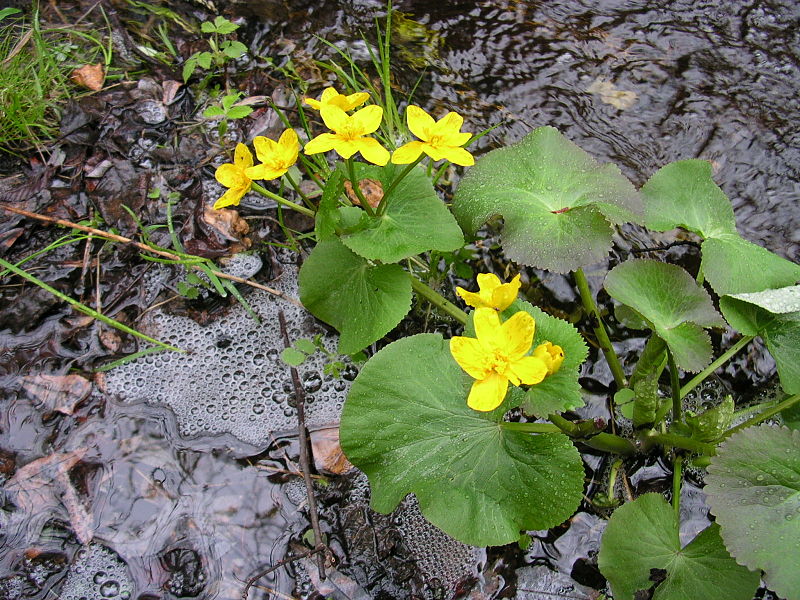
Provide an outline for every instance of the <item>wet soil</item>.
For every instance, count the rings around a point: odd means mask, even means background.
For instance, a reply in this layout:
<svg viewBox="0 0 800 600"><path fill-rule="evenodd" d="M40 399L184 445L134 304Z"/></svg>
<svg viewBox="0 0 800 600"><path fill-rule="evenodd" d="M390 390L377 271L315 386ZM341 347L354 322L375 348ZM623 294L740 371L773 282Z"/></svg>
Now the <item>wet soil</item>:
<svg viewBox="0 0 800 600"><path fill-rule="evenodd" d="M473 132L499 125L477 143L476 154L519 139L535 126L552 124L602 162L615 162L637 186L668 161L690 158L711 160L716 180L733 202L739 230L746 238L796 262L800 257L800 70L800 10L793 2L674 2L667 9L645 2L404 1L394 3L407 19L394 34L395 93L402 97L416 85L413 101L433 111L457 110ZM278 433L257 449L228 436L183 435L172 411L145 401L130 402L107 393L94 369L138 348L135 341L74 312L47 293L16 278L4 278L0 290L0 598L238 598L247 578L301 547L309 528L304 490L295 474L298 451L295 435ZM2 158L1 200L32 211L74 221L99 218L125 235L136 235L137 224L121 206L129 206L145 226L165 223L168 192L179 194L173 215L186 250L214 259L250 247L265 263L256 278L266 282L280 270L281 255L268 244L285 241L271 206L245 200L239 213L250 226L246 235L209 221L205 209L219 194L212 172L226 151L212 127L197 115L205 96L168 82L181 80L179 67L145 62L123 42L116 49L119 61L130 60L130 81L75 101L65 109L60 138L45 153ZM293 563L264 577L249 598L285 597L392 598L597 598L606 586L595 565L606 512L588 504L558 529L533 533L530 548L469 549L425 525L411 501L393 516L376 515L367 508L364 478L351 473L318 488L324 532L337 560L326 583L315 581L313 563ZM327 79L313 60L335 57L320 37L367 63L376 19L385 16L385 4L370 0L216 2L223 14L243 25L238 34L252 55L218 82L287 105L293 85L317 94ZM41 280L135 327L154 303L170 300L162 309L204 323L225 318L237 305L217 298L175 299L180 274L143 261L133 249L93 241L60 248L26 265ZM730 391L742 402L759 398L774 377L774 363L758 345L732 362L698 394L697 402L711 402ZM532 302L589 330L569 278L523 268L524 292ZM54 241L65 232L4 213L0 217L0 256L14 262ZM671 489L669 461L654 455L624 464L618 496ZM611 375L595 348L582 372L587 404L579 416L606 418ZM586 270L597 290L607 269L636 250L673 242L675 236L625 227L608 262ZM683 489L682 534L687 541L708 523L700 472L690 472ZM250 118L232 124L226 144L279 132L282 126L270 108L260 105ZM475 243L474 271L504 274L507 267L490 230ZM119 3L104 3L130 37L151 34L159 19L134 14ZM586 452L587 495L602 493L609 460ZM391 336L452 325L418 310ZM698 249L688 244L651 255L696 270ZM631 365L645 340L616 329L617 350ZM60 16L43 8L45 19L78 18L94 3L59 2ZM202 2L179 2L169 6L187 19L204 20L211 14ZM184 58L199 48L201 41L172 25L173 41ZM458 176L449 171L442 191L447 198ZM732 344L732 333L713 339L720 350ZM166 230L154 230L153 239L168 246Z"/></svg>

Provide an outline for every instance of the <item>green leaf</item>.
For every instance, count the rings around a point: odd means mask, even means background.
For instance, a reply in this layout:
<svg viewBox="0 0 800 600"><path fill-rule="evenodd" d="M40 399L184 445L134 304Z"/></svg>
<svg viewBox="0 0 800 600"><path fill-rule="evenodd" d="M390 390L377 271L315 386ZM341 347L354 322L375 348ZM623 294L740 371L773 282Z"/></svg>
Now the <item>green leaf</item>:
<svg viewBox="0 0 800 600"><path fill-rule="evenodd" d="M706 278L714 290L720 295L759 291L791 285L800 280L800 266L738 236L739 235L705 239L702 245L702 268Z"/></svg>
<svg viewBox="0 0 800 600"><path fill-rule="evenodd" d="M635 428L645 427L652 427L656 421L656 414L662 403L661 399L658 392L658 378L654 376L650 376L637 382L634 390L635 396L632 413L632 420Z"/></svg>
<svg viewBox="0 0 800 600"><path fill-rule="evenodd" d="M339 352L343 354L355 353L382 337L397 325L410 309L412 292L410 279L399 265L371 265L363 258L355 254L335 239L319 242L301 267L299 275L300 297L303 304L312 314L335 327L340 333Z"/></svg>
<svg viewBox="0 0 800 600"><path fill-rule="evenodd" d="M671 506L659 494L647 493L617 509L612 516L602 537L598 561L599 570L609 581L615 600L632 600L651 596L638 593L656 588L651 600L684 600L691 599L716 600L750 600L759 585L759 574L739 565L728 553L720 537L718 524L713 524L701 532L683 549L679 537L679 523ZM659 584L655 579L661 579L659 571L666 571L666 578Z"/></svg>
<svg viewBox="0 0 800 600"><path fill-rule="evenodd" d="M779 289L753 293L745 293L725 296L720 299L720 308L731 326L744 334L761 336L775 361L782 388L789 394L800 393L800 286L793 286Z"/></svg>
<svg viewBox="0 0 800 600"><path fill-rule="evenodd" d="M724 432L730 427L734 412L735 405L732 397L729 395L718 405L709 409L698 415L691 415L687 414L685 420L691 431L692 437L703 442L713 442L719 439Z"/></svg>
<svg viewBox="0 0 800 600"><path fill-rule="evenodd" d="M551 528L569 517L581 502L584 472L579 454L567 437L561 434L532 435L503 428L503 408L487 413L470 410L465 402L473 379L462 370L449 353L449 342L437 334L420 334L392 343L374 355L362 369L353 384L343 411L340 428L341 446L350 461L365 472L370 479L372 508L389 514L408 493L416 494L423 515L447 534L463 542L479 546L508 544L519 540L521 531Z"/></svg>
<svg viewBox="0 0 800 600"><path fill-rule="evenodd" d="M320 241L334 237L340 218L337 211L338 201L343 192L344 173L338 169L332 172L325 185L315 218L315 234L318 242Z"/></svg>
<svg viewBox="0 0 800 600"><path fill-rule="evenodd" d="M233 23L224 17L218 15L214 20L213 26L215 31L220 34L227 34L231 33L235 31L239 28L239 25Z"/></svg>
<svg viewBox="0 0 800 600"><path fill-rule="evenodd" d="M317 351L317 347L311 339L301 338L296 340L294 344L294 348L306 354L313 354Z"/></svg>
<svg viewBox="0 0 800 600"><path fill-rule="evenodd" d="M632 260L619 265L608 273L604 286L610 296L631 308L649 322L650 327L669 347L678 366L688 371L699 371L711 362L712 349L709 337L701 327L724 327L724 322L714 308L709 295L686 271L677 266L652 260Z"/></svg>
<svg viewBox="0 0 800 600"><path fill-rule="evenodd" d="M436 193L430 180L420 166L407 174L403 180L391 191L388 208L383 216L364 221L367 227L341 237L343 243L356 253L369 259L392 263L429 250L452 251L464 245L463 235L453 216ZM389 164L383 167L356 163L356 176L359 180L367 178L380 181L385 191L405 167Z"/></svg>
<svg viewBox="0 0 800 600"><path fill-rule="evenodd" d="M232 59L236 59L244 55L247 51L247 46L239 41L229 41L222 44L221 48L224 54Z"/></svg>
<svg viewBox="0 0 800 600"><path fill-rule="evenodd" d="M251 114L253 111L252 106L242 105L240 106L234 106L229 109L227 113L227 117L231 119L238 119L243 118Z"/></svg>
<svg viewBox="0 0 800 600"><path fill-rule="evenodd" d="M721 444L708 469L704 491L728 550L739 562L752 569L762 569L765 573L764 579L768 587L787 600L800 600L800 570L798 564L800 537L800 431L766 425L741 430Z"/></svg>
<svg viewBox="0 0 800 600"><path fill-rule="evenodd" d="M206 118L212 118L218 116L225 115L225 113L221 107L214 105L208 107L203 111L202 115Z"/></svg>
<svg viewBox="0 0 800 600"><path fill-rule="evenodd" d="M184 64L182 71L182 75L184 83L187 82L193 73L197 65L198 60L196 54L188 58Z"/></svg>
<svg viewBox="0 0 800 600"><path fill-rule="evenodd" d="M293 366L299 366L306 360L307 356L306 354L293 348L285 348L281 353L280 357L282 361L288 365Z"/></svg>
<svg viewBox="0 0 800 600"><path fill-rule="evenodd" d="M665 231L679 227L695 232L705 238L726 234L738 235L732 206L728 198L712 179L712 168L710 162L698 159L690 159L671 163L658 170L645 184L641 190L645 208L645 223L648 228L658 231Z"/></svg>
<svg viewBox="0 0 800 600"><path fill-rule="evenodd" d="M22 12L20 9L12 7L7 7L0 10L0 21L11 15L20 13Z"/></svg>
<svg viewBox="0 0 800 600"><path fill-rule="evenodd" d="M212 33L216 32L216 28L214 24L211 22L207 21L202 23L201 24L201 32L206 33Z"/></svg>
<svg viewBox="0 0 800 600"><path fill-rule="evenodd" d="M564 360L559 370L548 376L540 383L529 387L521 406L526 415L545 417L549 414L563 412L584 406L580 385L578 381L580 366L588 357L588 349L580 333L568 322L550 315L527 302L517 299L504 313L505 319L519 310L524 310L533 316L536 324L532 349L547 341L559 346L564 350Z"/></svg>
<svg viewBox="0 0 800 600"><path fill-rule="evenodd" d="M206 51L207 52L201 52L195 55L197 63L204 69L209 69L211 65L213 57L212 54Z"/></svg>
<svg viewBox="0 0 800 600"><path fill-rule="evenodd" d="M480 158L461 180L451 208L464 231L473 234L484 223L496 215L504 218L502 244L507 256L517 262L558 272L566 272L602 260L611 248L612 225L630 221L640 223L643 210L639 194L614 164L599 165L592 157L551 127L539 127L514 145L492 151Z"/></svg>

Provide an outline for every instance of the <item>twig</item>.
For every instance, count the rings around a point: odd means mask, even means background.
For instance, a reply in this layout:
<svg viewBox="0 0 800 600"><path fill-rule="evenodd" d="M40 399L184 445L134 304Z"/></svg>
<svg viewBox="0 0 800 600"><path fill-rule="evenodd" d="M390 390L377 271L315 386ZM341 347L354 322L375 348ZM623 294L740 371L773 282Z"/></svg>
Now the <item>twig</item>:
<svg viewBox="0 0 800 600"><path fill-rule="evenodd" d="M7 211L38 220L59 225L86 232L109 240L132 245L144 251L172 260L180 262L183 260L180 256L160 249L154 248L130 238L68 221L31 212L5 204L0 204L0 207ZM210 270L212 274L219 278L225 279L250 286L267 292L302 308L302 304L296 299L291 297L276 289L239 277L214 270ZM186 265L197 271L204 271L201 267L194 265Z"/></svg>
<svg viewBox="0 0 800 600"><path fill-rule="evenodd" d="M305 423L304 390L297 369L291 365L290 369L294 390L298 417L300 465L307 492L310 519L315 538L315 549L324 549L321 534L312 481L310 474L310 462L308 452L308 434ZM278 314L281 333L286 348L290 347L291 343L289 338L285 316L281 309ZM325 557L317 554L317 563L320 580L324 580L326 576L324 568Z"/></svg>
<svg viewBox="0 0 800 600"><path fill-rule="evenodd" d="M303 552L295 556L283 559L274 565L262 571L248 580L242 594L242 600L247 600L249 591L256 581L283 566L317 553L321 552L325 547L317 547Z"/></svg>

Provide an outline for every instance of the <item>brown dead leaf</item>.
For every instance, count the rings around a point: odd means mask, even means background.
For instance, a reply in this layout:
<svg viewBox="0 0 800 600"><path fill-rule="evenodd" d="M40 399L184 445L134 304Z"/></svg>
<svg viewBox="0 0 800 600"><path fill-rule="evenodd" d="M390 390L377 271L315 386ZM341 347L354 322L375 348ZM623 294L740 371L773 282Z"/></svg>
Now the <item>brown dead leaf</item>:
<svg viewBox="0 0 800 600"><path fill-rule="evenodd" d="M172 104L175 100L178 90L182 87L182 83L172 80L165 80L162 85L163 90L162 101L163 105L168 105Z"/></svg>
<svg viewBox="0 0 800 600"><path fill-rule="evenodd" d="M627 109L634 105L638 97L636 92L619 90L613 83L603 78L598 78L587 88L587 92L599 95L601 101L622 110Z"/></svg>
<svg viewBox="0 0 800 600"><path fill-rule="evenodd" d="M339 426L334 426L321 428L310 432L312 451L315 465L318 471L339 475L346 473L354 468L345 456L340 446L339 437Z"/></svg>
<svg viewBox="0 0 800 600"><path fill-rule="evenodd" d="M225 239L239 242L246 248L250 246L251 242L249 238L245 237L249 230L249 226L245 220L241 218L236 210L228 209L222 209L216 210L210 207L206 206L203 213L203 221L217 232Z"/></svg>
<svg viewBox="0 0 800 600"><path fill-rule="evenodd" d="M105 348L112 352L117 352L121 345L121 337L113 330L102 330L99 335L99 339Z"/></svg>
<svg viewBox="0 0 800 600"><path fill-rule="evenodd" d="M93 65L85 65L74 70L70 77L73 82L78 85L94 91L100 91L103 87L105 76L105 71L102 63L98 63Z"/></svg>
<svg viewBox="0 0 800 600"><path fill-rule="evenodd" d="M67 415L73 414L75 407L88 396L91 390L91 382L77 374L67 375L56 375L40 374L32 376L23 376L23 388L31 398L43 404L47 409L57 411Z"/></svg>
<svg viewBox="0 0 800 600"><path fill-rule="evenodd" d="M380 181L372 179L361 179L358 185L364 197L372 208L377 208L383 197L383 187ZM345 180L344 185L345 191L349 199L358 207L362 205L349 180Z"/></svg>

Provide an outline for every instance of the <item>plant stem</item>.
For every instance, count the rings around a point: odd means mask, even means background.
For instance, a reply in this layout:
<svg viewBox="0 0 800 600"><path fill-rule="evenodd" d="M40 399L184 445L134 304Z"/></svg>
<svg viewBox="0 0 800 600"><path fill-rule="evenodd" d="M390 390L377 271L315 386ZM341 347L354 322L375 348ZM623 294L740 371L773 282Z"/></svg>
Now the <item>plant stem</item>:
<svg viewBox="0 0 800 600"><path fill-rule="evenodd" d="M364 195L360 188L358 180L356 176L354 163L351 156L351 158L345 159L348 173L348 179L349 179L353 190L360 202L362 207L370 217L375 217L375 214L371 206L364 196Z"/></svg>
<svg viewBox="0 0 800 600"><path fill-rule="evenodd" d="M253 181L250 188L265 196L274 200L279 204L313 218L315 216L315 212L308 208L290 201L268 190Z"/></svg>
<svg viewBox="0 0 800 600"><path fill-rule="evenodd" d="M682 421L682 409L680 389L680 384L678 368L675 362L674 357L670 349L667 347L667 355L669 367L671 387L672 405L673 421L678 422Z"/></svg>
<svg viewBox="0 0 800 600"><path fill-rule="evenodd" d="M384 214L387 210L391 193L396 187L419 163L424 158L425 154L420 154L420 156L413 162L407 165L405 169L396 177L392 181L384 193L380 203L377 209L377 215L380 216Z"/></svg>
<svg viewBox="0 0 800 600"><path fill-rule="evenodd" d="M424 283L411 273L407 273L413 289L419 294L439 309L453 318L463 325L467 324L468 318L467 314L440 294Z"/></svg>
<svg viewBox="0 0 800 600"><path fill-rule="evenodd" d="M714 455L716 451L715 445L700 442L684 436L670 433L652 433L643 438L647 445L658 444L665 446L685 449L698 454Z"/></svg>
<svg viewBox="0 0 800 600"><path fill-rule="evenodd" d="M299 185L289 173L288 170L284 175L284 176L290 185L301 198L306 206L311 210L315 210L314 204L302 190Z"/></svg>
<svg viewBox="0 0 800 600"><path fill-rule="evenodd" d="M593 298L585 275L582 269L578 268L574 273L575 279L582 301L584 308L594 321L593 329L595 333L597 340L614 377L616 384L619 389L626 387L626 382L624 372L621 364L618 358L608 335L599 310Z"/></svg>
<svg viewBox="0 0 800 600"><path fill-rule="evenodd" d="M726 431L723 435L723 439L733 434L746 428L757 424L800 402L800 394L794 394L777 404L761 413L752 417L746 421Z"/></svg>
<svg viewBox="0 0 800 600"><path fill-rule="evenodd" d="M131 328L87 306L57 290L41 280L16 266L0 258L0 266L29 281L55 296L61 300L68 303L81 312L87 315L103 322L110 326L144 340L157 345L163 348L186 354L186 351L176 347L157 340Z"/></svg>
<svg viewBox="0 0 800 600"><path fill-rule="evenodd" d="M596 434L597 428L590 422L584 422L583 425L591 425L590 430L580 424L569 421L559 414L554 413L547 416L563 433L570 437L579 441L593 448L603 451L626 455L630 455L636 452L635 446L628 440L619 436L602 432Z"/></svg>
<svg viewBox="0 0 800 600"><path fill-rule="evenodd" d="M672 495L672 503L676 518L680 519L680 502L681 490L682 476L683 456L676 453L674 457L673 466Z"/></svg>
<svg viewBox="0 0 800 600"><path fill-rule="evenodd" d="M754 336L744 336L713 362L694 377L681 388L679 397L683 398L691 391L711 375L716 370L736 354L740 350L754 339Z"/></svg>

